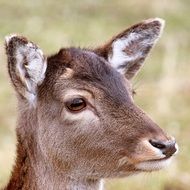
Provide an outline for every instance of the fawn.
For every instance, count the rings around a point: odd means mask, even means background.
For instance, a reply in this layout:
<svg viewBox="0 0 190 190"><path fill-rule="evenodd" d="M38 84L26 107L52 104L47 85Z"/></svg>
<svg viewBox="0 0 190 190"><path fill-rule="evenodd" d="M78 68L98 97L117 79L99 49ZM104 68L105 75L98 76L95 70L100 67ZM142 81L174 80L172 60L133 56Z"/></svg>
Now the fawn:
<svg viewBox="0 0 190 190"><path fill-rule="evenodd" d="M165 133L148 115L135 105L133 98L133 89L130 81L135 76L142 66L150 50L158 39L164 26L164 21L158 18L143 21L127 29L114 37L104 45L93 49L67 48L62 48L54 55L46 57L38 46L19 35L11 35L7 37L5 43L8 60L8 71L18 99L18 118L16 131L17 135L17 157L11 178L4 190L25 190L29 189L36 190L103 190L102 179L107 178L125 177L135 173L159 170L166 166L171 161L171 157L177 152L177 145L173 137L169 137Z"/></svg>

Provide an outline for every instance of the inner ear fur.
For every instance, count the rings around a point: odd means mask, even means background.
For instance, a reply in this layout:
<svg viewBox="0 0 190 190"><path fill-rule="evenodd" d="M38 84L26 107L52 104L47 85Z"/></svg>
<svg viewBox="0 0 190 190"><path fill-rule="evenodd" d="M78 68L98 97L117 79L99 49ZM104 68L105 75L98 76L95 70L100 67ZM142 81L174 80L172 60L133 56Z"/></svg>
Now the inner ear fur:
<svg viewBox="0 0 190 190"><path fill-rule="evenodd" d="M46 58L43 55L43 53L39 47L33 43L29 41L24 37L16 35L12 35L5 38L5 44L8 63L8 69L9 73L12 83L15 88L16 92L22 97L28 100L29 101L33 101L36 97L37 90L37 86L41 84L42 83L45 76L46 66L47 66L46 62Z"/></svg>

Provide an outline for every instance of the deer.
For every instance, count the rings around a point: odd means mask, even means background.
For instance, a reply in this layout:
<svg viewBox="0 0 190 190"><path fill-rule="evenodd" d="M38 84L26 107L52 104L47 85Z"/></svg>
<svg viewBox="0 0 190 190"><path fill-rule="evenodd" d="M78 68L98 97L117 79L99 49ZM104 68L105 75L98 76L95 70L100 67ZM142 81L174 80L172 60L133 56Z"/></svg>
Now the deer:
<svg viewBox="0 0 190 190"><path fill-rule="evenodd" d="M130 27L112 38L104 44L93 48L62 48L56 53L47 57L37 45L21 35L14 34L5 37L5 47L7 56L8 70L11 82L15 90L18 102L18 116L16 128L17 143L16 158L10 180L3 190L102 190L104 185L104 179L111 178L120 178L139 173L156 171L166 167L178 150L178 146L174 137L168 135L139 107L134 103L134 91L132 85L132 80L144 64L145 59L163 31L165 21L160 18L152 18L140 22Z"/></svg>

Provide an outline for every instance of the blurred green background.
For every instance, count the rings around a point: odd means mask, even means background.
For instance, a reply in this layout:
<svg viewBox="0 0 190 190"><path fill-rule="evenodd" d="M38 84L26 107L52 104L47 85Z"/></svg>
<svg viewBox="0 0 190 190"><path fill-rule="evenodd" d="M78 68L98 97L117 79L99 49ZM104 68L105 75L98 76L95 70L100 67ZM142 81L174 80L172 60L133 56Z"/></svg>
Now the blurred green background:
<svg viewBox="0 0 190 190"><path fill-rule="evenodd" d="M147 60L144 68L133 81L134 87L138 93L135 99L138 105L151 115L158 124L171 135L175 136L180 147L180 151L170 166L170 167L162 171L149 174L140 174L136 176L123 179L110 180L106 181L106 190L190 190L190 52L190 1L188 0L114 0L82 0L78 1L64 0L42 0L16 0L12 1L0 0L0 106L0 188L7 182L15 156L15 143L16 103L16 99L8 77L6 65L6 59L4 49L4 36L11 33L19 33L27 37L38 44L46 54L57 52L60 47L67 46L75 46L88 47L95 46L104 42L114 35L131 25L145 19L153 17L160 17L166 20L166 26L162 37Z"/></svg>

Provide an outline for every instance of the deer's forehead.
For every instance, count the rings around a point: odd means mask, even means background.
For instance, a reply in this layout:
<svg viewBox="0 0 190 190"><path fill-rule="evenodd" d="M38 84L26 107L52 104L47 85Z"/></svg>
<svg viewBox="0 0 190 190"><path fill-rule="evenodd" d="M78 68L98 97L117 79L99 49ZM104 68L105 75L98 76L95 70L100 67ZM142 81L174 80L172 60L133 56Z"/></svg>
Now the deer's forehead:
<svg viewBox="0 0 190 190"><path fill-rule="evenodd" d="M61 76L61 78L74 78L72 77L78 78L76 77L85 79L86 78L94 80L98 78L102 78L109 75L111 76L115 75L116 72L105 59L99 56L91 51L75 48L70 48L68 49L61 49L58 54L55 55L48 58L48 66L46 76L52 76L50 77L57 76Z"/></svg>
<svg viewBox="0 0 190 190"><path fill-rule="evenodd" d="M49 76L46 77L50 77L59 87L63 87L59 89L76 88L81 88L85 87L87 89L93 90L93 86L96 90L103 91L110 96L119 97L125 96L129 93L127 92L130 88L130 85L128 81L126 81L122 75L118 73L115 69L111 67L109 63L103 58L90 51L72 48L73 49L65 49L60 52L55 56L49 60L48 66L50 71L51 71ZM56 74L60 73L56 80L52 75L52 69L55 69Z"/></svg>

